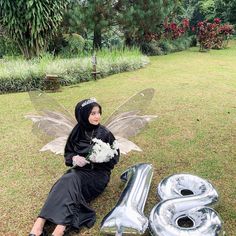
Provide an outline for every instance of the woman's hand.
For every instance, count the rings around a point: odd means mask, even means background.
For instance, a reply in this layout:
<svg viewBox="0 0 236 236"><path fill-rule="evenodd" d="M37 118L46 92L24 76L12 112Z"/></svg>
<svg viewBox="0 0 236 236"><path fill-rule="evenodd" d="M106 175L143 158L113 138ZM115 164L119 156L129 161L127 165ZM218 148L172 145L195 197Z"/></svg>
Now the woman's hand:
<svg viewBox="0 0 236 236"><path fill-rule="evenodd" d="M89 163L90 163L90 162L86 160L83 156L75 155L77 156L73 156L72 161L73 159L73 166L77 166L82 167Z"/></svg>

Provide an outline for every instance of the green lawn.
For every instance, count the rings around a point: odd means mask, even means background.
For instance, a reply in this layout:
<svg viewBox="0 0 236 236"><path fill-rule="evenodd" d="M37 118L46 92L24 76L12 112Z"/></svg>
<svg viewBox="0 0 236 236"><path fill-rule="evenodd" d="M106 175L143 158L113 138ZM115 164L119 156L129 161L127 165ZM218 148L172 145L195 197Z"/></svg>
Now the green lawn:
<svg viewBox="0 0 236 236"><path fill-rule="evenodd" d="M123 188L119 176L127 167L140 162L152 163L154 167L154 175L149 195L145 209L147 216L156 202L156 187L162 178L175 173L192 173L207 179L213 183L220 195L220 201L216 208L225 223L225 231L227 236L236 236L236 76L236 42L231 42L231 47L225 50L213 51L206 53L199 53L197 47L186 51L159 57L150 57L151 62L146 68L131 72L114 75L96 82L93 81L70 87L64 87L62 92L49 94L72 112L77 101L87 97L96 97L103 107L103 112L104 119L123 101L138 91L150 87L156 88L156 92L152 102L147 110L147 114L157 114L159 118L150 124L149 127L132 140L144 149L143 153L134 152L122 157L114 171L109 185L104 193L92 204L97 213L97 223L91 230L83 229L80 235L99 235L99 226L102 219L111 209L115 204ZM52 185L66 170L62 157L47 153L42 153L38 151L43 145L31 132L32 122L25 119L24 115L35 112L27 93L0 95L0 130L1 134L0 151L0 235L27 235Z"/></svg>

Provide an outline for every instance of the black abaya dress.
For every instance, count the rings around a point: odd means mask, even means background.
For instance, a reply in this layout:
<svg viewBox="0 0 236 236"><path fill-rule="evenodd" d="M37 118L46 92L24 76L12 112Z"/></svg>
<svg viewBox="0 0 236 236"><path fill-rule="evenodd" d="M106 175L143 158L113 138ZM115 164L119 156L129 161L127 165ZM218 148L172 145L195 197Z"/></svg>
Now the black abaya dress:
<svg viewBox="0 0 236 236"><path fill-rule="evenodd" d="M109 162L99 163L92 163L88 164L83 167L77 167L70 169L54 184L40 213L39 217L43 218L52 223L68 226L78 229L82 226L92 227L95 222L95 211L88 206L88 202L94 199L103 192L109 181L111 170L113 169L119 158L119 154L113 157ZM73 130L68 139L65 149L65 164L68 166L72 166L72 157L75 155L80 155L86 157L92 148L92 139L94 137L112 145L115 139L112 133L103 126L100 125L94 130L87 132L78 125Z"/></svg>

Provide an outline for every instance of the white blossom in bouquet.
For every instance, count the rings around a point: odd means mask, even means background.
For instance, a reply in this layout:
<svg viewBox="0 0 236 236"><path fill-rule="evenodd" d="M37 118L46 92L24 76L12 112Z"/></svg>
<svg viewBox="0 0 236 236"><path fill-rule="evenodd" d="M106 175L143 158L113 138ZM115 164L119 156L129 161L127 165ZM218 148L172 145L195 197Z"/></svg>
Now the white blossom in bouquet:
<svg viewBox="0 0 236 236"><path fill-rule="evenodd" d="M100 139L94 138L92 140L94 144L92 149L91 152L86 159L87 159L93 162L98 163L107 162L115 156L113 155L117 155L118 153L118 142L115 140L111 146L109 143L106 143L104 142Z"/></svg>

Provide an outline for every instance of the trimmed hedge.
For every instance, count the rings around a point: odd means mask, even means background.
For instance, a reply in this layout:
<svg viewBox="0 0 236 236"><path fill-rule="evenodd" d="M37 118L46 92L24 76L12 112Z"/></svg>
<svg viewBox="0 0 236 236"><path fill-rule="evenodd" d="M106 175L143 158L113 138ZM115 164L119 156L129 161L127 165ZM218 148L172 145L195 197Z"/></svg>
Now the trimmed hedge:
<svg viewBox="0 0 236 236"><path fill-rule="evenodd" d="M36 59L29 61L21 59L8 61L4 60L0 61L0 94L10 92L28 91L38 89L43 89L45 76L51 74L59 76L61 85L70 85L85 81L91 80L93 79L91 57L77 58L66 59L54 58L50 55L46 55L40 59ZM137 49L130 50L126 49L121 51L102 51L97 53L97 71L100 71L100 77L104 77L113 74L137 69L145 66L150 61L147 57L142 55Z"/></svg>

